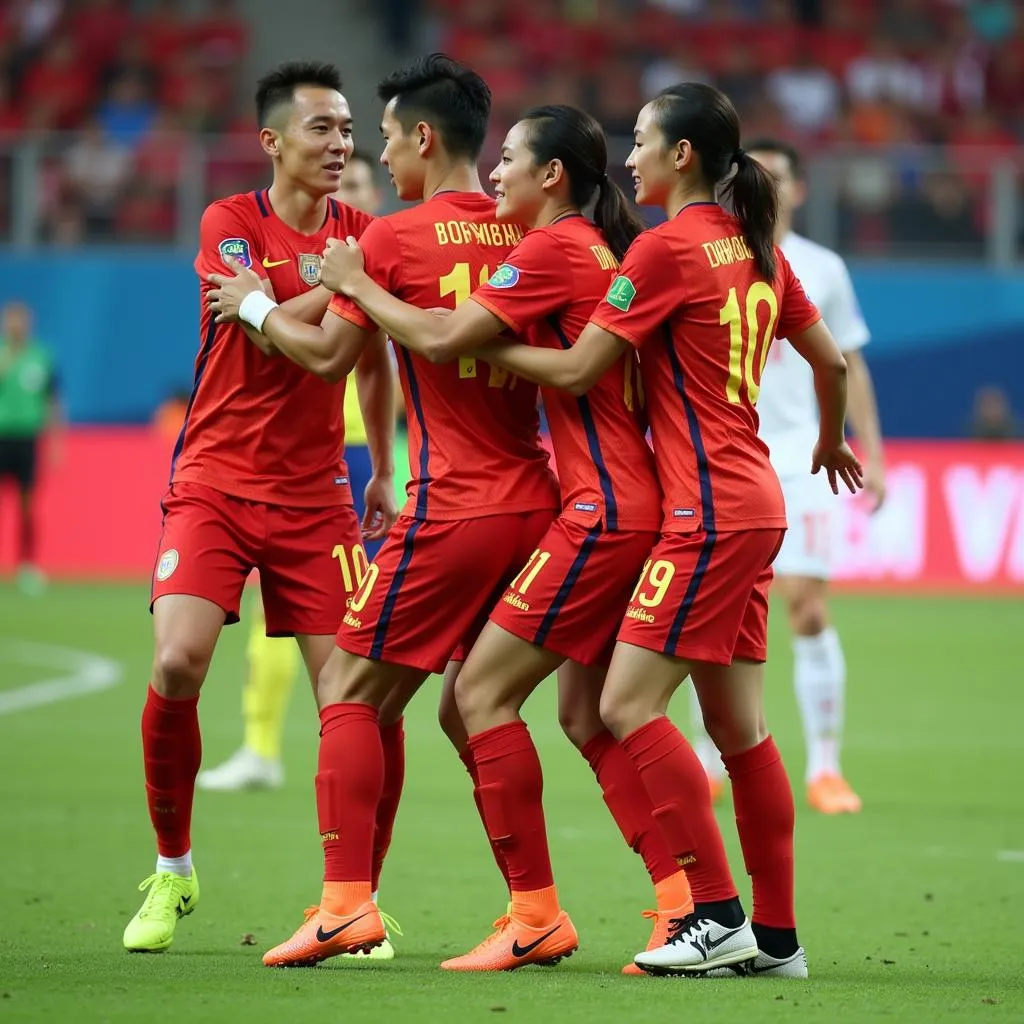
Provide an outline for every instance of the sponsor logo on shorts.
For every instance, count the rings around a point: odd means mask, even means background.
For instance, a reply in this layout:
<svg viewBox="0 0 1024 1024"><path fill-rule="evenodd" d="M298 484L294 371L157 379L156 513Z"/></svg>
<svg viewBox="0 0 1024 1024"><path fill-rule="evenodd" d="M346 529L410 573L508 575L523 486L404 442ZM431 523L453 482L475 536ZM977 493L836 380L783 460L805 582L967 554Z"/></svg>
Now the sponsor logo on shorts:
<svg viewBox="0 0 1024 1024"><path fill-rule="evenodd" d="M314 254L300 254L298 257L298 267L301 278L307 284L312 286L318 284L320 279L321 261L321 256Z"/></svg>
<svg viewBox="0 0 1024 1024"><path fill-rule="evenodd" d="M518 269L513 266L506 264L502 264L494 273L489 280L488 283L492 288L505 289L514 287L518 282L520 278L520 273Z"/></svg>
<svg viewBox="0 0 1024 1024"><path fill-rule="evenodd" d="M179 554L177 550L172 548L164 552L161 556L159 560L156 572L156 577L158 581L162 582L167 580L173 573L176 569L179 563Z"/></svg>
<svg viewBox="0 0 1024 1024"><path fill-rule="evenodd" d="M696 514L695 508L672 508L672 514L674 518L694 518Z"/></svg>
<svg viewBox="0 0 1024 1024"><path fill-rule="evenodd" d="M596 512L598 508L597 504L593 503L578 502L574 504L574 510L584 512Z"/></svg>
<svg viewBox="0 0 1024 1024"><path fill-rule="evenodd" d="M626 613L626 618L631 619L650 624L655 622L655 616L650 612L640 607L629 607Z"/></svg>
<svg viewBox="0 0 1024 1024"><path fill-rule="evenodd" d="M514 592L510 591L503 596L502 600L506 603L522 611L526 612L530 611L530 604L522 599L519 595Z"/></svg>
<svg viewBox="0 0 1024 1024"><path fill-rule="evenodd" d="M345 476L338 476L334 478L334 484L339 486L343 485L347 485L349 482L349 478Z"/></svg>
<svg viewBox="0 0 1024 1024"><path fill-rule="evenodd" d="M605 299L607 303L624 312L628 311L636 295L636 289L630 278L620 274L612 283Z"/></svg>
<svg viewBox="0 0 1024 1024"><path fill-rule="evenodd" d="M228 238L220 242L218 250L222 260L225 264L229 264L232 259L236 260L249 269L252 265L249 241L242 238Z"/></svg>
<svg viewBox="0 0 1024 1024"><path fill-rule="evenodd" d="M362 623L361 619L351 613L351 611L346 611L343 617L343 623L353 629L362 629Z"/></svg>

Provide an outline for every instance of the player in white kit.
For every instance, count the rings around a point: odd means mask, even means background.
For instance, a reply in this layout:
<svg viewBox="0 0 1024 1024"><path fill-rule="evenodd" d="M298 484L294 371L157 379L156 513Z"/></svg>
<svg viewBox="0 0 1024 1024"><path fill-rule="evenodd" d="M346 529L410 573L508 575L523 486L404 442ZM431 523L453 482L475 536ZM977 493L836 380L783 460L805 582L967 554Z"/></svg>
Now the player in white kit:
<svg viewBox="0 0 1024 1024"><path fill-rule="evenodd" d="M828 814L858 812L862 802L844 778L840 762L846 670L840 639L828 616L827 591L837 498L810 473L810 459L818 433L818 412L810 367L781 337L773 343L763 374L757 409L760 419L760 435L767 444L785 496L788 529L783 546L774 563L776 577L773 589L785 599L793 637L795 690L802 715L807 752L807 798L813 808ZM881 433L871 377L860 349L870 340L845 263L838 254L791 231L794 211L806 197L799 156L794 148L780 140L765 139L748 142L747 151L772 172L779 184L779 215L775 238L844 353L848 368L848 419L859 441L864 467L864 491L877 510L885 497L885 475ZM698 707L694 701L694 743L717 797L724 787L724 769L717 750L704 731Z"/></svg>

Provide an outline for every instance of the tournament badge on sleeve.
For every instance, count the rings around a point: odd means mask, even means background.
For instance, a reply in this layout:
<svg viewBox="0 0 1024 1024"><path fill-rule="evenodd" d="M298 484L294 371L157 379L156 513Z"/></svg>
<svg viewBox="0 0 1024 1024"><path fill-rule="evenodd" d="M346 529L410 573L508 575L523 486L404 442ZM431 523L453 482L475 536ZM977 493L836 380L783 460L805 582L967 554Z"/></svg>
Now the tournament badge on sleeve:
<svg viewBox="0 0 1024 1024"><path fill-rule="evenodd" d="M300 254L298 258L298 265L300 276L305 283L311 286L318 284L320 279L321 256L312 254Z"/></svg>

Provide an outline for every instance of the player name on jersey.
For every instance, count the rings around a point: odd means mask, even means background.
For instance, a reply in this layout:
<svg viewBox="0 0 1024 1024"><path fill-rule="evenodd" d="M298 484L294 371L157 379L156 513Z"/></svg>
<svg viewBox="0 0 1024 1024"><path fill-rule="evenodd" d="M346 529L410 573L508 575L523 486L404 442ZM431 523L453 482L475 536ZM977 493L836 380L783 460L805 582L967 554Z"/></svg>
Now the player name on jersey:
<svg viewBox="0 0 1024 1024"><path fill-rule="evenodd" d="M516 245L523 237L523 229L517 224L481 223L450 220L435 222L433 226L439 245L481 245L507 247Z"/></svg>
<svg viewBox="0 0 1024 1024"><path fill-rule="evenodd" d="M702 247L709 263L710 267L714 268L753 259L753 254L743 237L739 235L735 235L702 243Z"/></svg>

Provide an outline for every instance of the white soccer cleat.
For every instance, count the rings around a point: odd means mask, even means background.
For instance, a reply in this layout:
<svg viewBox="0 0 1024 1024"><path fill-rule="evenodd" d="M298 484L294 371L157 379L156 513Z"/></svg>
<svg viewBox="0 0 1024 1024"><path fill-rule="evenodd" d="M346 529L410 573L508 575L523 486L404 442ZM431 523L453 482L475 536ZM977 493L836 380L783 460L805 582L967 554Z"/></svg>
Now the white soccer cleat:
<svg viewBox="0 0 1024 1024"><path fill-rule="evenodd" d="M749 920L745 918L740 927L730 928L708 919L698 919L694 913L672 923L665 946L639 953L633 958L637 966L652 975L703 974L715 968L724 968L754 960L759 952Z"/></svg>
<svg viewBox="0 0 1024 1024"><path fill-rule="evenodd" d="M237 791L251 789L276 789L282 785L284 778L283 767L279 761L267 759L247 748L243 747L222 764L214 768L200 773L197 779L197 784L201 789L211 791Z"/></svg>
<svg viewBox="0 0 1024 1024"><path fill-rule="evenodd" d="M761 951L754 960L708 971L704 976L710 978L733 978L749 976L756 976L797 979L808 979L807 957L804 948L799 946L795 953L785 959L777 959Z"/></svg>

